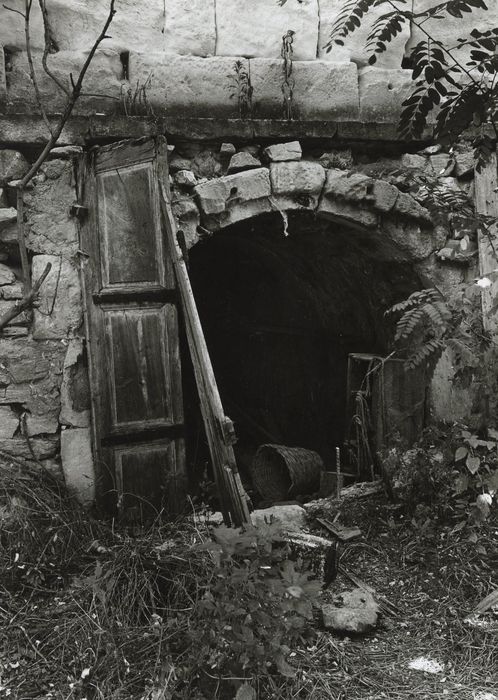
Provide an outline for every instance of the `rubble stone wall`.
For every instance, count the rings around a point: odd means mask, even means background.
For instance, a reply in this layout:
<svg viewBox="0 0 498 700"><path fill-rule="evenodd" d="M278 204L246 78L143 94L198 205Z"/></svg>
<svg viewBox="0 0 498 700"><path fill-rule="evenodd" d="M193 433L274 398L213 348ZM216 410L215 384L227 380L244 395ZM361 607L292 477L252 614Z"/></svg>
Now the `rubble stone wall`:
<svg viewBox="0 0 498 700"><path fill-rule="evenodd" d="M294 86L293 109L296 118L395 123L400 106L410 87L410 71L401 67L403 59L422 37L420 29L407 25L373 67L368 65L366 39L373 22L386 10L384 5L368 15L360 29L352 34L343 47L326 48L332 26L344 5L343 0L288 0L282 7L274 0L116 0L116 16L90 67L84 87L92 96L83 97L75 107L79 113L141 113L149 108L162 115L185 113L191 116L239 116L239 90L234 64L237 60L250 78L253 90L251 117L283 118L282 67L281 51L282 35L293 30L293 74ZM47 4L53 40L49 63L55 76L65 84L69 84L69 74L77 75L94 41L104 24L109 6L108 0L50 0ZM0 60L0 111L26 112L35 104L34 92L29 77L22 16L1 7L0 12L0 47L4 60ZM490 2L488 11L474 11L459 19L428 22L423 26L451 47L472 27L484 30L498 25L498 6ZM48 112L59 112L65 95L41 69L44 40L43 27L37 3L33 3L31 30L34 63L38 71L41 92ZM10 0L8 6L23 11L24 0ZM435 4L435 0L415 0L421 6ZM143 85L148 107L143 104Z"/></svg>
<svg viewBox="0 0 498 700"><path fill-rule="evenodd" d="M372 241L372 254L384 260L410 260L425 286L439 286L449 294L476 275L477 257L476 232L461 227L451 216L436 223L424 203L424 193L411 187L414 175L421 174L444 191L459 191L472 198L473 168L471 153L464 151L450 155L432 146L417 154L407 153L391 158L371 158L348 149L302 148L298 141L270 145L219 143L182 142L170 146L170 182L174 211L189 246L227 226L247 218L274 211L281 213L283 227L287 211L302 211L340 225L353 237L361 236ZM94 498L89 395L79 269L83 252L79 248L77 220L70 214L76 198L76 162L81 147L56 147L25 193L26 237L34 281L50 262L53 268L41 289L37 308L18 317L3 331L0 346L0 451L17 459L38 460L46 468L63 475L84 502ZM23 176L30 164L19 151L0 148L0 314L22 297L22 279L16 229L16 181ZM452 372L451 357L446 357L436 375L435 417L452 420L472 413L469 394L447 381Z"/></svg>

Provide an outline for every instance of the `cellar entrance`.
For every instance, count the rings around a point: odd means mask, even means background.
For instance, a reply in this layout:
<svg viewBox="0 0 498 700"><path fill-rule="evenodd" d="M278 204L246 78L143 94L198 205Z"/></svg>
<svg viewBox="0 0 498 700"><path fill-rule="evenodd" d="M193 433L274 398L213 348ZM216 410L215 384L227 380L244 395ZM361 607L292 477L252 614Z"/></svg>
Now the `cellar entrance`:
<svg viewBox="0 0 498 700"><path fill-rule="evenodd" d="M347 438L346 397L348 354L353 353L386 354L389 333L384 318L385 310L422 286L410 263L384 259L372 238L332 222L318 219L309 213L289 212L285 219L278 213L261 215L227 227L192 248L189 255L189 273L225 411L234 420L238 441L235 451L243 473L259 445L268 442L317 450L326 464L333 464L334 449ZM203 455L200 419L194 421L198 434L190 443L199 446L190 461L197 461ZM187 390L187 411L192 416L195 399Z"/></svg>

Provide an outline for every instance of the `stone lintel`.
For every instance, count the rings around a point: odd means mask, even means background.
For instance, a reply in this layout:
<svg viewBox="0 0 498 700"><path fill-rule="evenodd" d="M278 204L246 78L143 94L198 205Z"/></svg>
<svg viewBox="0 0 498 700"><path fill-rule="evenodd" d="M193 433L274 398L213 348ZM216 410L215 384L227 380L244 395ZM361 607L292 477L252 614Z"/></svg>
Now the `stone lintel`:
<svg viewBox="0 0 498 700"><path fill-rule="evenodd" d="M342 144L369 142L407 144L398 136L396 123L365 123L353 121L255 119L188 117L172 117L154 119L145 117L126 117L122 115L86 116L75 115L69 119L57 145L91 145L109 141L153 135L164 134L171 139L181 138L196 141L219 139L224 141L235 140L240 143L253 140L296 139L310 142L329 140L336 147ZM23 113L0 114L0 130L2 145L13 146L25 144L42 145L47 142L47 129L40 116ZM420 147L431 141L432 132L429 127L420 143ZM58 115L50 115L50 120L55 125Z"/></svg>

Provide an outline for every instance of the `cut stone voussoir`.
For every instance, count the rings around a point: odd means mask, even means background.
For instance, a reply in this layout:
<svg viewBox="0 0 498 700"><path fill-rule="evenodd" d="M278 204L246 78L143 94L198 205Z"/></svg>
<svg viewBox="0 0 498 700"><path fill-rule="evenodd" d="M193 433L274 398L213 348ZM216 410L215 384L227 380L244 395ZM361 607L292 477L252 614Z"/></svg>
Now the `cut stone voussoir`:
<svg viewBox="0 0 498 700"><path fill-rule="evenodd" d="M289 161L294 161L301 160L302 156L302 149L299 141L294 141L286 143L275 144L264 149L264 154L267 159L272 162Z"/></svg>

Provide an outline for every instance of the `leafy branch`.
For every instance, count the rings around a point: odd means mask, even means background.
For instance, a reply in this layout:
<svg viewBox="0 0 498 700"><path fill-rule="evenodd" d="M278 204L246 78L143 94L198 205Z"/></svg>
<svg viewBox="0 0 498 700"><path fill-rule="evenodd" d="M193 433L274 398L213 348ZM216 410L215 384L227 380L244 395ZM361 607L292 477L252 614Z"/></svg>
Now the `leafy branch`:
<svg viewBox="0 0 498 700"><path fill-rule="evenodd" d="M400 135L407 139L421 137L433 110L439 107L434 128L434 136L439 142L454 144L464 131L472 125L481 128L473 143L477 170L481 169L487 161L497 139L498 96L496 86L498 71L498 57L495 53L498 46L498 27L482 32L474 28L468 37L459 40L454 47L446 46L429 32L424 25L429 20L443 20L448 17L461 18L475 9L488 10L485 0L449 0L419 12L405 8L408 0L348 0L333 25L325 49L330 52L335 44L343 46L347 38L361 26L368 12L383 5L391 8L374 22L367 37L366 48L370 53L369 62L372 66L407 24L417 27L425 37L411 49L409 60L412 66L412 79L415 87L402 105L399 127ZM464 62L457 52L464 47L471 47L470 58ZM490 136L485 128L489 124L495 136Z"/></svg>

